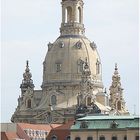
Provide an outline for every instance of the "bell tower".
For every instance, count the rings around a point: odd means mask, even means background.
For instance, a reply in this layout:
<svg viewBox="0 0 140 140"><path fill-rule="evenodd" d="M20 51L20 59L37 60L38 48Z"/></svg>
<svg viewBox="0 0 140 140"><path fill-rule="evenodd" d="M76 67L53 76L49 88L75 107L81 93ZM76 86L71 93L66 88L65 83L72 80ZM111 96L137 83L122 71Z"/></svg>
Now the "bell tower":
<svg viewBox="0 0 140 140"><path fill-rule="evenodd" d="M60 31L61 35L84 35L85 31L83 21L83 6L84 4L82 0L62 0L62 21Z"/></svg>

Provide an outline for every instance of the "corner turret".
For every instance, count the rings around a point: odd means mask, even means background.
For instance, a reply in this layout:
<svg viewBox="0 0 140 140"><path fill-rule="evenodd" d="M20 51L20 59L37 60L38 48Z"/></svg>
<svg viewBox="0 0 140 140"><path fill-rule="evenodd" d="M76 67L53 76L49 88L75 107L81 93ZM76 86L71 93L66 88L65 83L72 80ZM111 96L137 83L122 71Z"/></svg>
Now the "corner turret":
<svg viewBox="0 0 140 140"><path fill-rule="evenodd" d="M32 74L30 72L29 66L29 62L27 59L26 64L26 66L25 73L23 73L23 77L22 84L21 83L20 87L23 93L24 92L28 89L29 86L31 89L34 89L33 79L32 81L31 77L32 79Z"/></svg>
<svg viewBox="0 0 140 140"><path fill-rule="evenodd" d="M120 78L120 76L118 70L117 64L115 64L115 69L114 73L112 77L112 86L111 84L109 91L110 89L110 101L111 113L115 114L113 115L129 114L129 113L126 109L125 102L123 96L123 89L121 85Z"/></svg>

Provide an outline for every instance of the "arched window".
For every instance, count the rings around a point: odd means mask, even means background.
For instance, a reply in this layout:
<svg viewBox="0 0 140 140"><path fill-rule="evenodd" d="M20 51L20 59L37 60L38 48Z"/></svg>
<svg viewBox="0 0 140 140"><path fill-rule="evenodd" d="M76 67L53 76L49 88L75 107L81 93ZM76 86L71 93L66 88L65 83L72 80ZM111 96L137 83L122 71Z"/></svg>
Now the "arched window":
<svg viewBox="0 0 140 140"><path fill-rule="evenodd" d="M55 95L52 95L51 98L51 105L56 105L57 101L57 99Z"/></svg>
<svg viewBox="0 0 140 140"><path fill-rule="evenodd" d="M81 138L80 137L76 137L75 140L81 140Z"/></svg>
<svg viewBox="0 0 140 140"><path fill-rule="evenodd" d="M127 136L126 137L125 135L124 140L127 140Z"/></svg>
<svg viewBox="0 0 140 140"><path fill-rule="evenodd" d="M52 136L51 140L57 140L57 137L56 136Z"/></svg>
<svg viewBox="0 0 140 140"><path fill-rule="evenodd" d="M88 97L87 100L87 105L90 106L91 104L91 97Z"/></svg>
<svg viewBox="0 0 140 140"><path fill-rule="evenodd" d="M112 140L117 140L117 138L118 137L114 136L113 135Z"/></svg>
<svg viewBox="0 0 140 140"><path fill-rule="evenodd" d="M28 99L27 102L27 108L31 108L31 99Z"/></svg>
<svg viewBox="0 0 140 140"><path fill-rule="evenodd" d="M93 137L88 137L87 140L93 140Z"/></svg>
<svg viewBox="0 0 140 140"><path fill-rule="evenodd" d="M105 140L105 137L104 136L100 136L100 140Z"/></svg>
<svg viewBox="0 0 140 140"><path fill-rule="evenodd" d="M67 136L66 140L70 140L70 136Z"/></svg>
<svg viewBox="0 0 140 140"><path fill-rule="evenodd" d="M81 22L81 9L82 8L78 7L78 12L77 17L78 15L77 19L80 24Z"/></svg>
<svg viewBox="0 0 140 140"><path fill-rule="evenodd" d="M65 22L67 23L72 21L72 6L71 8L70 6L66 8L65 15Z"/></svg>
<svg viewBox="0 0 140 140"><path fill-rule="evenodd" d="M118 110L121 110L121 101L118 101L117 106Z"/></svg>

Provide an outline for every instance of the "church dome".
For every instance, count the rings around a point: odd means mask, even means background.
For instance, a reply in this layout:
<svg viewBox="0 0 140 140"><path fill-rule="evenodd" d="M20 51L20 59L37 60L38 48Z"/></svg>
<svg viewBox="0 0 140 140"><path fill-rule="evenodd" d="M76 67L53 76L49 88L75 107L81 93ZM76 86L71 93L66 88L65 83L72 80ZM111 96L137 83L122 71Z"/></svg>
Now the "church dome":
<svg viewBox="0 0 140 140"><path fill-rule="evenodd" d="M43 82L42 87L46 87L51 85L49 84L56 85L78 85L81 80L81 77L84 65L86 60L87 60L91 73L92 79L93 79L95 83L94 85L98 87L103 87L101 77L101 62L94 42L90 42L85 36L85 30L83 22L83 6L84 4L82 0L74 0L76 1L69 0L65 0L61 2L62 6L62 21L60 29L60 35L56 40L54 43L49 43L48 46L48 50L43 66L44 64L43 77Z"/></svg>
<svg viewBox="0 0 140 140"><path fill-rule="evenodd" d="M87 58L88 63L91 73L93 80L100 82L101 82L101 63L100 58L97 51L95 43L91 43L86 37L82 36L61 36L53 43L49 43L48 46L48 50L44 63L43 82L43 86L46 86L47 84L60 83L75 83L79 84L79 83L81 80L81 76L84 64Z"/></svg>

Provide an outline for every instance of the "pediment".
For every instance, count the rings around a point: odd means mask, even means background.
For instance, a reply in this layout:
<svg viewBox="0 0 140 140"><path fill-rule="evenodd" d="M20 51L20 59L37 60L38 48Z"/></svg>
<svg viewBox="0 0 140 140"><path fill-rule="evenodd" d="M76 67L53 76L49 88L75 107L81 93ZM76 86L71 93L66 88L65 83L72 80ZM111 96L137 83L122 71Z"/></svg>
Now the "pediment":
<svg viewBox="0 0 140 140"><path fill-rule="evenodd" d="M36 119L43 120L43 122L48 123L54 123L59 122L59 119L62 119L60 120L64 119L64 115L59 111L43 111L39 113L37 114L39 115L34 116L33 119Z"/></svg>

